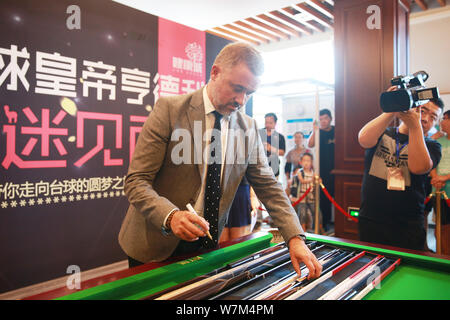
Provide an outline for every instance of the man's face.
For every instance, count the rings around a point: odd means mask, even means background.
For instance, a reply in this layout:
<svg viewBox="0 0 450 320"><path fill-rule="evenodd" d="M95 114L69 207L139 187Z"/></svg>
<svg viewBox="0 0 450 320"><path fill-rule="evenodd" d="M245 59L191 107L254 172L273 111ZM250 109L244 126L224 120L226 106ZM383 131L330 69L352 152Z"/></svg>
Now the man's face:
<svg viewBox="0 0 450 320"><path fill-rule="evenodd" d="M438 120L441 113L441 109L436 105L432 102L431 101L419 107L415 108L416 113L417 112L421 111L421 123L423 130L424 135L426 135L430 129L436 125Z"/></svg>
<svg viewBox="0 0 450 320"><path fill-rule="evenodd" d="M447 133L447 135L450 135L450 118L447 113L447 115L444 115L444 117L440 124L441 128L441 130Z"/></svg>
<svg viewBox="0 0 450 320"><path fill-rule="evenodd" d="M298 133L294 135L294 141L296 146L302 146L303 144L303 135L299 133Z"/></svg>
<svg viewBox="0 0 450 320"><path fill-rule="evenodd" d="M329 128L331 123L331 118L326 114L319 116L320 129L324 130Z"/></svg>
<svg viewBox="0 0 450 320"><path fill-rule="evenodd" d="M209 96L213 104L220 113L224 115L228 115L242 107L256 90L259 83L259 78L253 74L245 63L241 63L231 68L214 65L211 71L211 80L208 86L210 86L210 90L208 90Z"/></svg>
<svg viewBox="0 0 450 320"><path fill-rule="evenodd" d="M273 117L271 116L267 116L269 117L265 117L265 127L268 131L273 130L275 129L276 123Z"/></svg>

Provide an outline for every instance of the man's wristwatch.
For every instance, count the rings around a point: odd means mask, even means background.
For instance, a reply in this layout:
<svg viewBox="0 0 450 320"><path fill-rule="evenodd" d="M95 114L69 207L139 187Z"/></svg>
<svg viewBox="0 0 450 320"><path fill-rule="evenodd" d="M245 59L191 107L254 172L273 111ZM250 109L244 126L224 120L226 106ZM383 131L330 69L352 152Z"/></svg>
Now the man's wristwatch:
<svg viewBox="0 0 450 320"><path fill-rule="evenodd" d="M303 234L299 234L297 235L296 235L293 237L291 239L295 237L301 239L306 245L306 236Z"/></svg>
<svg viewBox="0 0 450 320"><path fill-rule="evenodd" d="M165 224L163 225L162 230L163 234L167 235L171 234L172 230L171 229L171 221L176 211L179 211L177 210L173 210L169 215L166 220Z"/></svg>

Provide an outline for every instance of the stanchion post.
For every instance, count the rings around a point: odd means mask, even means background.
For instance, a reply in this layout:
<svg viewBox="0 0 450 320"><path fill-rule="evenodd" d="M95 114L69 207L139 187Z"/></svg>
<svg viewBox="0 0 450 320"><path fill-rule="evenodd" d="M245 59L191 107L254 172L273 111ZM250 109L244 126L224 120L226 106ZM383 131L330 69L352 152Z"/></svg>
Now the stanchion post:
<svg viewBox="0 0 450 320"><path fill-rule="evenodd" d="M315 229L315 234L319 234L319 210L320 190L319 177L317 174L314 178L314 185L315 191L314 189L315 195L315 226L314 231Z"/></svg>
<svg viewBox="0 0 450 320"><path fill-rule="evenodd" d="M436 252L437 254L441 254L441 199L442 191L436 191L435 196L436 194Z"/></svg>

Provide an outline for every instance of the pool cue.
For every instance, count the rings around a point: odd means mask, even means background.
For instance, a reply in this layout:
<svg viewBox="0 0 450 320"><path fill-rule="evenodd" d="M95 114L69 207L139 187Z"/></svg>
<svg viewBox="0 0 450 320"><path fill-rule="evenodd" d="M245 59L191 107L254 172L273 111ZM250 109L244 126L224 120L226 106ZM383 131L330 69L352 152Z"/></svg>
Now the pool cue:
<svg viewBox="0 0 450 320"><path fill-rule="evenodd" d="M284 287L291 284L292 282L302 280L308 276L309 272L305 264L300 268L302 273L306 268L305 275L299 277L295 270L292 272L280 279L272 283L267 287L263 288L252 294L244 298L243 300L253 299L257 300L266 298L266 296L270 295L274 292L279 291L281 287ZM318 257L319 263L324 260L326 260L332 255L333 251L338 250L336 249L326 253L319 258ZM318 250L319 249L324 246L322 245Z"/></svg>
<svg viewBox="0 0 450 320"><path fill-rule="evenodd" d="M285 261L276 262L277 264L273 266L269 266L269 268L265 270L260 270L263 272L261 273L254 270L263 266L257 266L251 270L252 274L255 273L254 276L243 282L225 291L220 292L216 295L209 298L210 300L219 299L241 289L241 288L246 286L253 282L257 281L260 279L265 277L268 273L274 272L278 269L286 266L291 263L289 255ZM320 250L325 245L321 245L310 250L313 252ZM314 241L308 244L306 244L310 247L314 246L318 243ZM242 298L242 300L246 300L250 297L256 293L252 293L247 296ZM275 258L266 263L274 263L275 260L280 258ZM257 292L266 290L263 288L257 291Z"/></svg>
<svg viewBox="0 0 450 320"><path fill-rule="evenodd" d="M316 300L334 300L341 296L345 292L362 278L369 273L385 258L381 256L378 256L361 268L355 272L343 281L326 293Z"/></svg>
<svg viewBox="0 0 450 320"><path fill-rule="evenodd" d="M260 289L257 291L243 298L243 300L246 300L253 299L264 292L284 281L289 278L293 277L298 276L296 272L297 271L294 271L279 279L268 286ZM317 251L326 246L324 245L319 245L321 246L315 248L310 251L314 252ZM307 267L306 266L305 264L301 269L302 270ZM324 254L321 258L324 256L329 254L329 252Z"/></svg>
<svg viewBox="0 0 450 320"><path fill-rule="evenodd" d="M355 295L356 296L351 297L351 300L360 300L366 295L384 279L387 275L391 273L394 268L400 264L400 259L398 259L387 269L383 272L374 280L360 292Z"/></svg>
<svg viewBox="0 0 450 320"><path fill-rule="evenodd" d="M329 271L321 277L315 281L310 283L307 285L286 298L286 300L295 300L299 298L321 283L330 278L334 275L336 274L346 267L362 257L367 253L363 250L362 252L356 255L352 258L344 263Z"/></svg>
<svg viewBox="0 0 450 320"><path fill-rule="evenodd" d="M144 300L155 299L167 293L178 289L212 276L226 271L241 265L245 263L250 262L256 259L281 249L285 246L284 242L271 247L258 251L251 255L235 261L226 265L222 267L205 274L167 288L158 292L142 298Z"/></svg>
<svg viewBox="0 0 450 320"><path fill-rule="evenodd" d="M254 260L262 256L271 252L277 251L285 246L285 245L284 241L274 246L258 251L251 255L235 261L226 265L227 268L233 268Z"/></svg>
<svg viewBox="0 0 450 320"><path fill-rule="evenodd" d="M272 295L265 298L267 300L281 300L286 298L290 296L301 289L305 286L318 280L314 279L307 279L307 274L306 276L296 279L296 281L282 288L278 291L273 293ZM342 252L338 252L320 262L323 266L323 272L324 274L338 265L349 258L354 253Z"/></svg>
<svg viewBox="0 0 450 320"><path fill-rule="evenodd" d="M228 290L221 292L216 295L209 298L209 300L212 300L219 299L232 293L233 292L238 290L249 285L249 284L258 280L266 277L266 275L277 270L278 269L282 268L291 263L290 258L289 256L288 259L280 264L278 264L274 266L269 266L269 269L264 271L261 273L257 274L245 281L240 283L233 287L228 289Z"/></svg>
<svg viewBox="0 0 450 320"><path fill-rule="evenodd" d="M196 214L198 216L199 216L197 212L194 209L190 203L189 202L186 206L186 207L189 211L190 212ZM213 239L209 231L210 230L206 230L206 232L205 232L208 237L212 242L213 240Z"/></svg>
<svg viewBox="0 0 450 320"><path fill-rule="evenodd" d="M306 280L309 274L309 270L306 268L305 274L299 277L298 275L294 274L293 276L279 284L257 296L253 299L270 300L276 300L279 296L300 285ZM319 264L323 265L332 260L336 257L336 254L339 255L338 251L331 254L324 256L319 259Z"/></svg>
<svg viewBox="0 0 450 320"><path fill-rule="evenodd" d="M378 265L379 270L374 270L365 276L358 282L338 298L337 300L348 300L350 299L357 294L367 287L373 280L371 282L371 279L375 279L379 276L376 274L381 274L390 266L394 263L394 261L387 259L383 262Z"/></svg>
<svg viewBox="0 0 450 320"><path fill-rule="evenodd" d="M304 280L294 283L291 288L285 292L282 293L275 298L278 300L283 300L288 298L299 292L310 285L320 280L311 279L309 280L305 278ZM353 252L349 253L343 252L329 261L324 264L324 271L323 269L324 274L328 273L329 271L334 269L353 256L354 254ZM315 287L315 285L309 286L308 292ZM321 279L319 283L322 283Z"/></svg>
<svg viewBox="0 0 450 320"><path fill-rule="evenodd" d="M289 251L287 248L283 248L267 255L256 259L252 261L245 263L233 269L227 270L215 275L191 284L168 293L156 298L157 300L176 299L177 296L191 290L194 290L198 287L202 286L206 286L212 283L213 281L222 277L231 275L232 276L237 275L241 272L243 272L250 267L267 261L271 259L282 255Z"/></svg>

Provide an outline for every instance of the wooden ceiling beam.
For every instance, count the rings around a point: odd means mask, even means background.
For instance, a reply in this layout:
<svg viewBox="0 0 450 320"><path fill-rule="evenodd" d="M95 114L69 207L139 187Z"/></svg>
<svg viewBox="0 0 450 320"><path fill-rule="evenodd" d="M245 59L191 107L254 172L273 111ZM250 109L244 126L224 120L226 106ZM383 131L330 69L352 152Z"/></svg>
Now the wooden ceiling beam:
<svg viewBox="0 0 450 320"><path fill-rule="evenodd" d="M333 26L329 19L327 18L317 11L310 7L309 7L303 3L298 4L292 6L301 12L305 12L311 15L313 18L315 20L321 24L329 28L333 29Z"/></svg>
<svg viewBox="0 0 450 320"><path fill-rule="evenodd" d="M279 21L264 14L259 14L261 15L257 15L257 17L270 23L276 26L281 29L285 30L286 31L292 35L297 37L301 36L301 33L298 31L290 27L284 23L282 23Z"/></svg>
<svg viewBox="0 0 450 320"><path fill-rule="evenodd" d="M235 42L239 41L239 39L234 38L227 35L222 34L215 31L211 29L207 29L209 30L206 30L206 32L216 36L218 36L225 39Z"/></svg>
<svg viewBox="0 0 450 320"><path fill-rule="evenodd" d="M258 34L260 34L274 41L280 41L281 38L277 36L276 36L271 33L255 27L247 23L245 23L241 21L236 21L233 23L242 27L252 31Z"/></svg>
<svg viewBox="0 0 450 320"><path fill-rule="evenodd" d="M295 15L299 13L298 11L291 7L286 7L282 9L286 12L287 16L288 16L309 28L315 31L322 32L326 31L325 30L325 28L321 25L317 25L310 22L312 21L300 21L296 20Z"/></svg>
<svg viewBox="0 0 450 320"><path fill-rule="evenodd" d="M306 0L307 4L319 11L323 14L330 18L330 19L334 19L334 14L332 9L324 4L322 1L316 0Z"/></svg>
<svg viewBox="0 0 450 320"><path fill-rule="evenodd" d="M426 11L428 9L428 5L422 0L415 0L415 1L420 8L424 11Z"/></svg>
<svg viewBox="0 0 450 320"><path fill-rule="evenodd" d="M259 45L261 44L260 42L249 38L234 32L218 27L213 28L214 31L217 31L221 33L226 34L234 38L240 39L253 44L255 45Z"/></svg>
<svg viewBox="0 0 450 320"><path fill-rule="evenodd" d="M270 40L266 38L239 27L235 26L231 24L225 24L227 25L222 26L232 30L233 30L250 37L262 41L260 42L269 43L270 41Z"/></svg>
<svg viewBox="0 0 450 320"><path fill-rule="evenodd" d="M290 39L291 37L290 35L278 29L268 25L254 18L247 18L245 20L265 29L275 33L276 34L278 34L281 38L286 39Z"/></svg>
<svg viewBox="0 0 450 320"><path fill-rule="evenodd" d="M305 27L306 26L296 20L280 12L275 10L276 11L271 11L270 14L280 19L281 19L287 23L299 29L299 30L307 35L312 35L312 31L309 29Z"/></svg>

